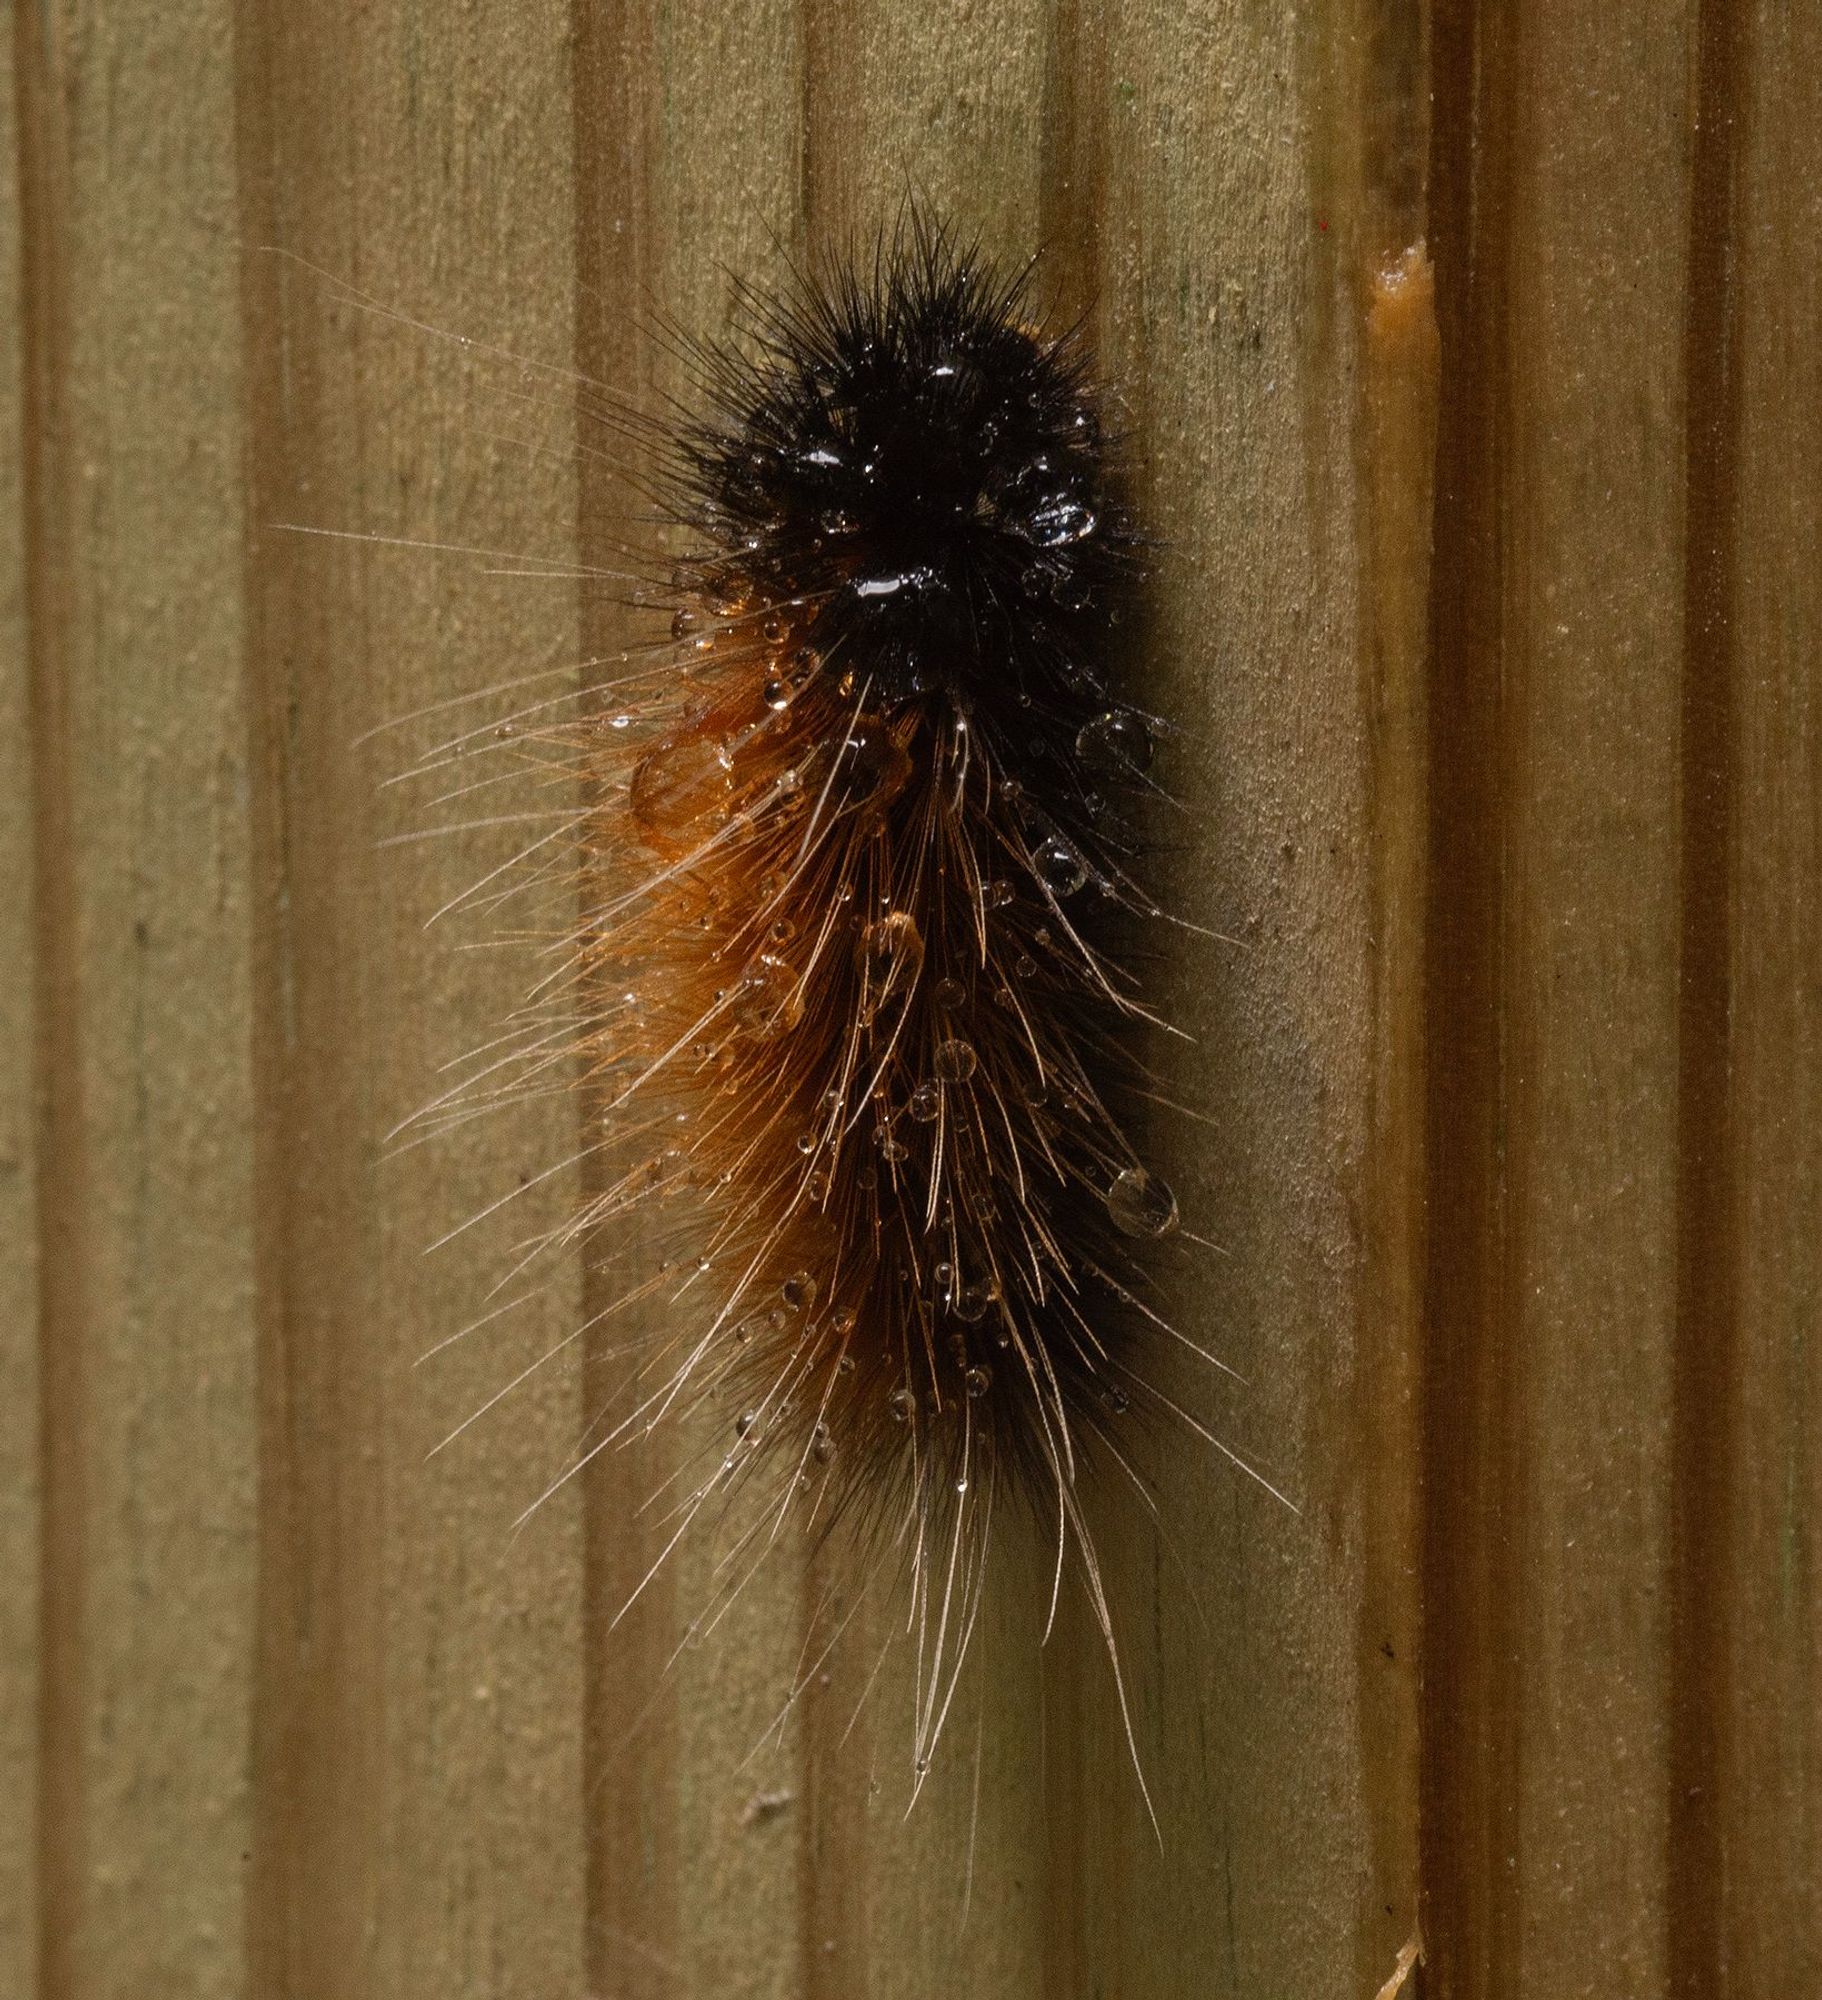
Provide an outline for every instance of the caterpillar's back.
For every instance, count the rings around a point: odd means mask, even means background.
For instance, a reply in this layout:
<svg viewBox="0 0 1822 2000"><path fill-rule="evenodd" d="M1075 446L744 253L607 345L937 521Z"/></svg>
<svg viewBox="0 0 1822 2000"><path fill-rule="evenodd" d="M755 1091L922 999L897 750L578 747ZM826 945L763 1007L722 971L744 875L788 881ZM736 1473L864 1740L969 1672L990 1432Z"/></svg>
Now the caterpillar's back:
<svg viewBox="0 0 1822 2000"><path fill-rule="evenodd" d="M1025 275L1004 276L915 210L869 259L799 278L778 297L743 290L732 341L680 342L698 400L670 424L607 413L637 450L671 544L644 597L670 614L669 634L615 667L577 719L519 721L502 750L585 780L580 859L590 889L559 968L474 1086L485 1095L548 1081L577 1059L602 1122L595 1196L563 1240L597 1244L635 1208L659 1218L665 1261L625 1297L665 1299L663 1335L642 1354L596 1450L707 1404L727 1413L718 1446L687 1479L678 1522L741 1490L759 1499L750 1533L770 1541L790 1519L852 1528L863 1546L900 1550L925 1646L917 1751L928 1754L972 1623L992 1519L1007 1501L1079 1553L1104 1629L1107 1615L1078 1498L1087 1460L1126 1456L1119 1427L1131 1401L1153 1397L1142 1348L1171 1332L1148 1297L1147 1251L1178 1225L1175 1199L1144 1158L1136 941L1158 911L1133 877L1154 726L1121 681L1140 556L1080 337L1032 318Z"/></svg>

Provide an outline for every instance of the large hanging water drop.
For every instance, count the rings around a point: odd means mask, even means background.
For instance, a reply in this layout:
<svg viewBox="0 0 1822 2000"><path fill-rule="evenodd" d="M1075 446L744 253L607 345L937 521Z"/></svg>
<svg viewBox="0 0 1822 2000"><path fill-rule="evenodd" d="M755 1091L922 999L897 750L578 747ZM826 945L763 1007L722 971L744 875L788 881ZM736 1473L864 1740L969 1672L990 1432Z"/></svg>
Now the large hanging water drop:
<svg viewBox="0 0 1822 2000"><path fill-rule="evenodd" d="M1110 710L1085 723L1076 736L1076 749L1084 764L1096 773L1111 776L1130 776L1149 768L1153 752L1152 736L1143 718L1130 711Z"/></svg>
<svg viewBox="0 0 1822 2000"><path fill-rule="evenodd" d="M1162 1238L1177 1228L1179 1221L1178 1203L1168 1184L1142 1167L1129 1167L1116 1176L1107 1196L1109 1215L1122 1231L1135 1237Z"/></svg>
<svg viewBox="0 0 1822 2000"><path fill-rule="evenodd" d="M1061 833L1051 833L1039 842L1032 855L1038 876L1057 898L1066 898L1081 890L1087 879L1088 871L1080 853Z"/></svg>

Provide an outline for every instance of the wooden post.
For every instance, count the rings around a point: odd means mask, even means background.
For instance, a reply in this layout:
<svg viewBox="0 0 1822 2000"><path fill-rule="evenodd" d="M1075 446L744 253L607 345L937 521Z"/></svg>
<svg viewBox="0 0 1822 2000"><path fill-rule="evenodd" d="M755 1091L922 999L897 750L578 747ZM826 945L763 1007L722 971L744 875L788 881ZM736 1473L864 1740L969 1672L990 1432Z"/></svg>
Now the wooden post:
<svg viewBox="0 0 1822 2000"><path fill-rule="evenodd" d="M1511 2000L1583 1990L1773 2000L1822 1988L1822 1266L1822 16L1776 0L1328 0L1294 9L1136 0L782 0L331 8L280 0L49 0L8 10L0 441L11 533L0 552L0 1195L0 1992L361 2000L696 1996ZM657 1549L639 1476L610 1454L512 1532L596 1412L604 1357L568 1336L600 1302L580 1268L480 1326L504 1247L583 1198L581 1166L534 1184L499 1226L421 1253L487 1200L577 1153L578 1104L563 1095L387 1161L384 1135L517 998L523 967L450 948L430 912L513 850L513 827L382 846L424 825L381 724L532 671L572 677L625 629L587 575L628 504L576 378L651 400L675 382L649 316L715 331L729 284L888 222L911 187L1086 317L1128 429L1136 497L1159 546L1147 620L1152 704L1182 724L1159 767L1186 807L1162 888L1229 945L1186 938L1158 985L1193 1040L1168 1082L1209 1123L1163 1130L1184 1211L1218 1245L1176 1305L1246 1384L1176 1384L1296 1509L1189 1439L1164 1454L1155 1507L1096 1496L1154 1837L1093 1623L1072 1604L1037 1651L1047 1581L1011 1550L944 1768L908 1821L874 1777L899 1756L893 1668L850 1730L886 1626L863 1609L775 1731L792 1670L833 1640L845 1607L807 1554L775 1566L727 1628L665 1667L711 1583L705 1548L612 1624ZM460 549L535 554L557 575L502 577ZM527 1384L435 1450L518 1372Z"/></svg>

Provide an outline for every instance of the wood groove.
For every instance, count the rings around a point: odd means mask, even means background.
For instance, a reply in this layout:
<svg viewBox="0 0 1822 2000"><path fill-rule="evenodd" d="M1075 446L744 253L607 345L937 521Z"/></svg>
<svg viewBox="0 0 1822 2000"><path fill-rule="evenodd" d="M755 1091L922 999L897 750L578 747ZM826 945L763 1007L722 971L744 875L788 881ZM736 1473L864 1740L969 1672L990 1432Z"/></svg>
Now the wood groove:
<svg viewBox="0 0 1822 2000"><path fill-rule="evenodd" d="M81 1936L87 1871L85 1734L88 1523L87 1216L89 1185L82 1098L83 1056L79 878L71 785L70 652L80 630L70 536L67 262L71 249L66 90L58 15L28 4L13 12L21 245L25 630L33 826L34 1015L36 1034L40 1552L38 1616L37 1952L40 2000L73 2000L82 1990Z"/></svg>
<svg viewBox="0 0 1822 2000"><path fill-rule="evenodd" d="M254 1801L244 1964L249 1991L278 2000L309 1992L308 1934L327 1919L332 1891L318 1882L313 1923L299 1921L295 1874L311 1843L299 1809L299 1776L310 1757L311 1735L295 1667L315 1622L299 1559L308 1499L299 1493L308 1454L298 1387L300 1329L291 1306L296 1263L286 1193L307 1171L298 1143L291 1079L298 1057L296 899L291 663L294 653L283 602L298 587L296 546L255 532L246 555L247 648L245 670L255 897L249 943L252 977L251 1069L254 1100L254 1324L259 1380L260 1515L256 1571L256 1671L250 1717ZM287 517L295 497L275 440L299 449L299 414L276 365L287 344L278 192L284 161L275 87L282 34L264 0L240 0L236 20L237 209L248 244L241 263L241 314L248 365L245 378L248 509L255 520Z"/></svg>
<svg viewBox="0 0 1822 2000"><path fill-rule="evenodd" d="M1421 1789L1426 1994L1445 2000L1497 2000L1516 1944L1513 1787L1521 1709L1511 1677L1516 1665L1518 1351L1505 1338L1513 1219L1507 1205L1507 943L1512 916L1506 858L1511 719L1517 699L1503 645L1504 529L1509 361L1504 297L1513 224L1511 174L1519 32L1471 0L1439 0L1433 19L1430 211L1442 351L1431 623L1430 820L1426 933L1428 1070L1424 1618L1424 1732Z"/></svg>
<svg viewBox="0 0 1822 2000"><path fill-rule="evenodd" d="M44 1694L39 1643L47 1607L39 1449L48 1405L41 1374L43 1255L49 1221L36 1156L44 1125L37 829L33 815L37 777L33 646L28 601L32 491L26 482L30 366L22 338L25 327L21 37L0 26L0 326L21 336L0 348L0 464L8 468L0 493L0 874L14 892L0 903L0 1241L10 1246L0 1265L0 1463L7 1471L0 1501L0 1738L0 1843L0 1990L32 1995L39 1990L40 1896L44 1819L39 1752Z"/></svg>
<svg viewBox="0 0 1822 2000"><path fill-rule="evenodd" d="M1426 1101L1424 950L1434 489L1440 366L1433 269L1427 247L1429 0L1360 0L1355 31L1337 52L1336 159L1319 199L1334 218L1344 263L1359 293L1360 346L1354 450L1358 499L1359 653L1368 849L1371 855L1371 1003L1366 1154L1360 1178L1362 1268L1356 1297L1357 1425L1342 1472L1361 1496L1361 1587L1356 1646L1368 1861L1362 1875L1357 1987L1373 1993L1420 1928L1419 1802L1423 1602L1414 1551L1422 1543Z"/></svg>
<svg viewBox="0 0 1822 2000"><path fill-rule="evenodd" d="M1742 150L1742 28L1735 0L1703 0L1699 7L1685 338L1685 520L1681 778L1681 927L1677 1136L1677 1309L1674 1395L1672 1601L1667 1957L1677 1992L1701 2000L1729 1993L1724 1917L1730 1859L1723 1845L1735 1521L1738 1387L1738 1204L1731 1106L1732 924L1735 800L1735 589L1740 421L1736 284L1736 161Z"/></svg>

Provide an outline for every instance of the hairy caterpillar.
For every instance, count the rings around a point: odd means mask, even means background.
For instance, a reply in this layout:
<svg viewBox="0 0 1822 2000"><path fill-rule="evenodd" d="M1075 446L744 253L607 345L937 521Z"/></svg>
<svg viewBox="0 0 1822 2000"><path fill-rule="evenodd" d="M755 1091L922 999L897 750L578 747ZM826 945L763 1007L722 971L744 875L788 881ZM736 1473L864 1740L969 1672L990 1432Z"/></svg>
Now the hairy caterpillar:
<svg viewBox="0 0 1822 2000"><path fill-rule="evenodd" d="M1151 1022L1136 967L1162 912L1137 880L1153 738L1162 728L1126 683L1142 551L1079 333L1032 316L1028 270L1003 274L914 207L870 255L799 276L781 296L739 288L731 340L675 337L696 400L662 420L601 396L589 408L632 460L660 521L629 579L654 635L570 697L541 700L468 744L509 775L564 788L555 826L522 853L504 893L563 911L550 973L469 1076L425 1112L432 1126L574 1079L590 1108L591 1199L543 1248L620 1264L631 1224L657 1239L654 1268L619 1284L612 1307L663 1302L663 1333L629 1352L624 1394L587 1440L581 1459L711 1409L717 1442L669 1496L670 1547L707 1508L743 1506L738 1546L760 1554L790 1525L851 1536L858 1560L899 1570L922 1652L913 1762L925 1770L972 1632L996 1516L1015 1515L1048 1539L1057 1591L1072 1546L1111 1651L1113 1631L1080 1496L1097 1459L1134 1472L1129 1438L1148 1414L1190 1418L1145 1365L1148 1345L1183 1340L1153 1299L1151 1247L1180 1231L1176 1200L1147 1157L1144 1116L1155 1097L1134 1033Z"/></svg>

